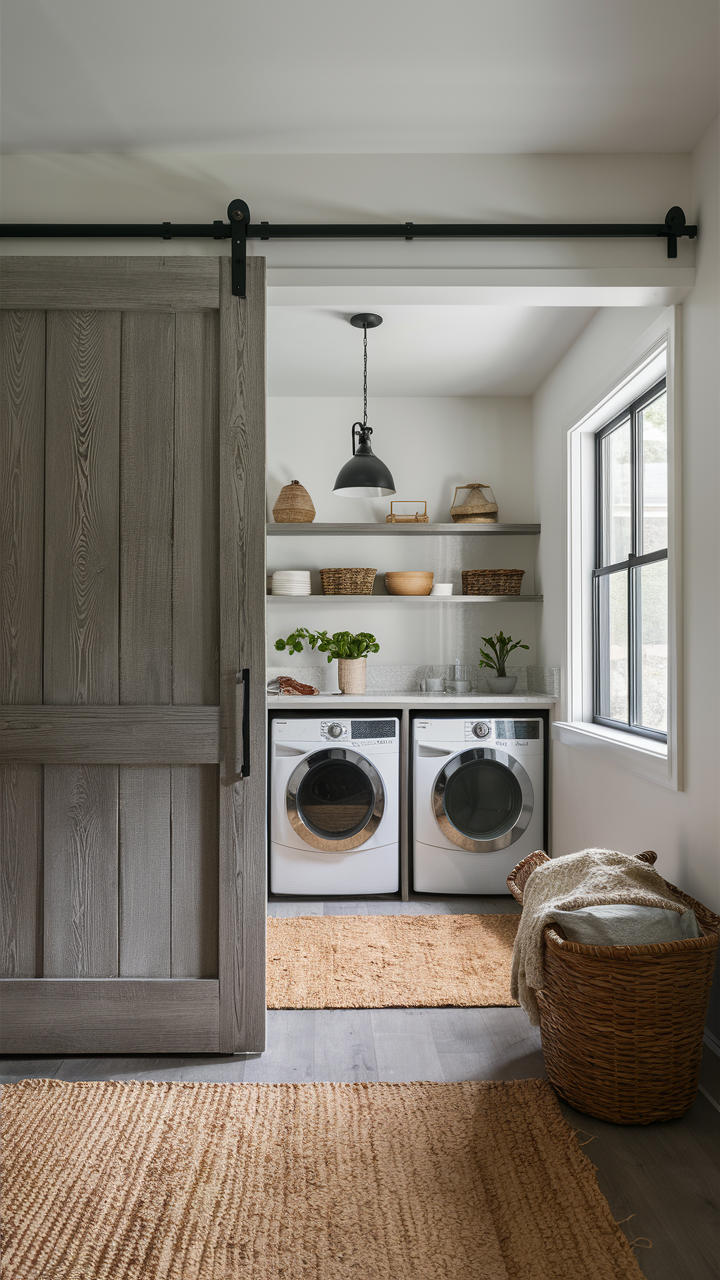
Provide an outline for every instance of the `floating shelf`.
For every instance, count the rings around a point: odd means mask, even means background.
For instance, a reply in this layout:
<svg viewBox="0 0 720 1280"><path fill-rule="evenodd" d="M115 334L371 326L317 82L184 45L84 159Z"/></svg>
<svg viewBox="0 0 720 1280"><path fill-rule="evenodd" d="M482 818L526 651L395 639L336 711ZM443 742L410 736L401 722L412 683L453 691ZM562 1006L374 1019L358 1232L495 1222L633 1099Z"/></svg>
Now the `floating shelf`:
<svg viewBox="0 0 720 1280"><path fill-rule="evenodd" d="M539 535L541 524L458 524L454 523L416 524L356 523L282 524L272 523L267 525L267 536L410 536L414 537L431 536L458 536Z"/></svg>
<svg viewBox="0 0 720 1280"><path fill-rule="evenodd" d="M361 602L367 605L380 603L384 604L407 605L429 604L447 606L455 604L466 605L475 605L509 603L523 604L542 603L543 595L532 595L454 596L429 596L371 595L326 595L312 594L310 595L268 595L267 600L271 603L289 602L328 601L340 604L350 602Z"/></svg>

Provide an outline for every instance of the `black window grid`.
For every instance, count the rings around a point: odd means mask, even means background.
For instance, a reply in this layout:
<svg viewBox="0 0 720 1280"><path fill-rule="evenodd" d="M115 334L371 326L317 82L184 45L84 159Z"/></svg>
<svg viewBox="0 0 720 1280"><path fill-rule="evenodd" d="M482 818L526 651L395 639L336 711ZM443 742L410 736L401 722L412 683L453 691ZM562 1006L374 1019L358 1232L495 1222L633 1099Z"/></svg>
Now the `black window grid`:
<svg viewBox="0 0 720 1280"><path fill-rule="evenodd" d="M641 653L641 622L638 580L642 566L669 558L667 548L644 554L636 554L642 543L643 490L642 440L639 424L641 411L667 389L664 377L596 433L596 567L593 571L593 722L660 741L667 741L667 733L640 725ZM607 622L601 606L600 584L603 577L619 573L627 574L628 658L628 720L624 721L602 716L599 711L601 704L601 657L602 629ZM631 548L627 560L603 566L604 550L604 507L603 440L629 418L631 435Z"/></svg>

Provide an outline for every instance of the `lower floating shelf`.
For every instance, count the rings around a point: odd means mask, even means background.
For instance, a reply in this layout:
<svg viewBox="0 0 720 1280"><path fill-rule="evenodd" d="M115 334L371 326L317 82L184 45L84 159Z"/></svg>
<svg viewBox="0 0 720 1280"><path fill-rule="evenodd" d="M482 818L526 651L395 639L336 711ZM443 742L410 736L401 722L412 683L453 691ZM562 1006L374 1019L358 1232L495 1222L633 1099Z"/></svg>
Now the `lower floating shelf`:
<svg viewBox="0 0 720 1280"><path fill-rule="evenodd" d="M268 595L267 599L270 603L310 601L331 601L339 604L353 601L368 604L405 604L409 605L428 604L447 606L455 604L468 605L499 604L510 603L525 604L542 603L543 595L512 595L474 596L435 596L367 595L315 595Z"/></svg>

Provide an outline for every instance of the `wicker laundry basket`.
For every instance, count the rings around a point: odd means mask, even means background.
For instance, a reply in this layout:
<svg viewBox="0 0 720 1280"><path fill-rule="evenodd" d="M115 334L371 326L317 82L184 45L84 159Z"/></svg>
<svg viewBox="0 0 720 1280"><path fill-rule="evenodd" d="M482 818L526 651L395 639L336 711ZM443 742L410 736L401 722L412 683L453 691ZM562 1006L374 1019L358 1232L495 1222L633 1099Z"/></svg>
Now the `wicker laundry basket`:
<svg viewBox="0 0 720 1280"><path fill-rule="evenodd" d="M325 568L320 570L321 583L323 594L328 595L371 595L376 574L376 569L370 568Z"/></svg>
<svg viewBox="0 0 720 1280"><path fill-rule="evenodd" d="M522 579L526 570L510 569L483 569L481 570L462 570L462 593L467 596L476 595L520 595Z"/></svg>
<svg viewBox="0 0 720 1280"><path fill-rule="evenodd" d="M568 941L558 924L545 928L544 989L537 992L544 1059L550 1081L561 1097L576 1109L597 1118L621 1124L642 1124L683 1116L695 1099L699 1079L704 1026L718 943L719 916L666 881L671 893L694 910L702 937L642 946L594 946ZM508 878L508 888L522 905L524 887L531 872L548 860L546 853L535 852L521 861ZM657 856L651 851L638 856L652 865Z"/></svg>

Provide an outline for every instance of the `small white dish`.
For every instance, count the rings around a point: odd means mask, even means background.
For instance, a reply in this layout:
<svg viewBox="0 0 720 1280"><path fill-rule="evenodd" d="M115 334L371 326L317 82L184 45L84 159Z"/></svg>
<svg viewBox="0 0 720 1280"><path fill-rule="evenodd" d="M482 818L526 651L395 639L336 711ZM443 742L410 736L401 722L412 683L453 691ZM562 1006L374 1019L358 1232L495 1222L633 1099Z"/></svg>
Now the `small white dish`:
<svg viewBox="0 0 720 1280"><path fill-rule="evenodd" d="M311 588L310 571L298 571L285 570L272 573L271 594L276 595L285 595L290 596L311 594Z"/></svg>
<svg viewBox="0 0 720 1280"><path fill-rule="evenodd" d="M451 596L453 591L453 583L435 583L430 592L431 596Z"/></svg>

